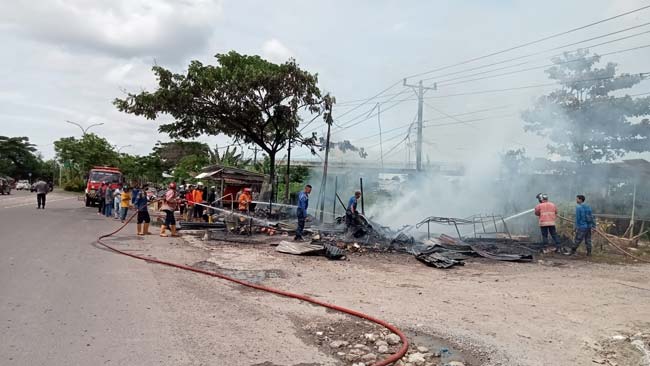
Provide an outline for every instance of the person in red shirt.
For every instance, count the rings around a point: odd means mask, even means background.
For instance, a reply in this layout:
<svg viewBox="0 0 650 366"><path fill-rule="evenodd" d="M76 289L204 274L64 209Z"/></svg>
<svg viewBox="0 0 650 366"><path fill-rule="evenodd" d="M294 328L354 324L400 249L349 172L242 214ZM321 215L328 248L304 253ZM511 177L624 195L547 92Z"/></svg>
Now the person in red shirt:
<svg viewBox="0 0 650 366"><path fill-rule="evenodd" d="M542 240L545 247L549 244L548 238L549 233L555 244L556 252L559 252L561 248L561 243L558 235L557 234L555 223L557 215L557 209L556 205L549 201L547 194L541 193L537 195L539 203L535 208L535 215L539 217L539 225L541 230Z"/></svg>

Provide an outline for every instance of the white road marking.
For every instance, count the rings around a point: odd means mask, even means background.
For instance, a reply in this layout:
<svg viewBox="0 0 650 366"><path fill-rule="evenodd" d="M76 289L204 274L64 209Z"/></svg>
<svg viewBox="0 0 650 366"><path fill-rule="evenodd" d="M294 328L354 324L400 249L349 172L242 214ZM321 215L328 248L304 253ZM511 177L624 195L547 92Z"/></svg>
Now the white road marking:
<svg viewBox="0 0 650 366"><path fill-rule="evenodd" d="M2 208L12 208L25 206L32 205L36 205L37 203L35 199L31 200L30 201L30 202L20 204L11 206L5 206ZM67 198L55 199L51 200L47 200L46 203L47 204L54 202L56 202L75 198L77 197L65 197Z"/></svg>

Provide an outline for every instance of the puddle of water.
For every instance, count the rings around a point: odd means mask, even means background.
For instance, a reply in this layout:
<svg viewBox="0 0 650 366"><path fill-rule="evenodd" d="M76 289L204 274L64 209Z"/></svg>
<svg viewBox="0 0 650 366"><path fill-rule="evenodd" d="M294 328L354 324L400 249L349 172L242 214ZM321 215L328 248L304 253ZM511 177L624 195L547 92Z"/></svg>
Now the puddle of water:
<svg viewBox="0 0 650 366"><path fill-rule="evenodd" d="M269 270L244 270L232 269L220 267L215 263L207 261L201 261L191 265L194 267L209 271L220 273L236 279L258 284L268 279L283 278L284 275L282 271L273 269Z"/></svg>
<svg viewBox="0 0 650 366"><path fill-rule="evenodd" d="M431 353L437 353L441 355L439 359L443 365L451 361L458 361L462 362L467 366L474 366L481 365L481 362L474 356L452 345L446 340L426 334L421 333L407 332L408 339L415 345L427 347Z"/></svg>

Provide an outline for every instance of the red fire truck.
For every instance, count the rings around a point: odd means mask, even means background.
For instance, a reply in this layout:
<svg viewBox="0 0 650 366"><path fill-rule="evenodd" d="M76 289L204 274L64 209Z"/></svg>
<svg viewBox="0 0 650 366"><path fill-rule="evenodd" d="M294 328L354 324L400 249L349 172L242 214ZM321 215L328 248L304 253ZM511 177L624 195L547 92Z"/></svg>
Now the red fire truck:
<svg viewBox="0 0 650 366"><path fill-rule="evenodd" d="M105 166L95 166L89 171L85 193L85 203L86 207L92 206L97 202L99 202L99 197L97 193L103 182L110 184L111 189L115 189L121 186L123 182L123 176L121 172L118 168Z"/></svg>

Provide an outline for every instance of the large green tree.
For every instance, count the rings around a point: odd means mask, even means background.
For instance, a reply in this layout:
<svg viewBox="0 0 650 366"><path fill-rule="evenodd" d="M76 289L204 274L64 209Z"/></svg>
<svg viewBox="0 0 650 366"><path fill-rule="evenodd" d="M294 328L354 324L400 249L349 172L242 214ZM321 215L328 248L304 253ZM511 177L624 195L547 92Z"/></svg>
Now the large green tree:
<svg viewBox="0 0 650 366"><path fill-rule="evenodd" d="M20 179L24 179L28 177L30 172L34 178L41 174L43 166L42 160L38 154L35 145L29 142L29 137L12 137L0 136L0 175L4 175Z"/></svg>
<svg viewBox="0 0 650 366"><path fill-rule="evenodd" d="M163 168L161 159L156 154L152 153L145 156L122 154L120 156L118 166L128 181L133 182L145 183L147 182L158 183L162 181Z"/></svg>
<svg viewBox="0 0 650 366"><path fill-rule="evenodd" d="M73 137L62 138L54 142L54 147L58 160L71 169L76 170L78 174L84 174L88 172L92 166L103 165L116 165L118 162L118 154L110 143L104 138L92 133L88 133L83 135L80 139Z"/></svg>
<svg viewBox="0 0 650 366"><path fill-rule="evenodd" d="M153 70L158 80L158 89L152 92L146 91L135 94L128 94L126 98L114 100L114 104L121 111L154 119L163 114L172 116L176 121L160 126L159 131L168 133L172 137L193 138L202 134L215 135L224 134L241 143L258 145L270 158L270 183L275 189L275 162L277 153L287 145L290 136L293 143L314 144L313 138L305 139L298 131L302 113L322 113L321 93L317 85L317 76L301 69L293 59L281 64L271 63L258 56L248 56L232 51L225 54L216 54L218 65L205 65L198 61L191 61L186 74L176 74L160 66L155 66Z"/></svg>
<svg viewBox="0 0 650 366"><path fill-rule="evenodd" d="M561 88L539 98L533 108L524 112L522 116L525 122L525 129L551 139L548 148L549 152L567 158L584 166L600 160L612 160L621 157L629 152L643 152L650 151L650 123L646 117L650 112L650 97L636 98L616 92L633 87L644 78L645 74L617 74L617 64L611 62L601 67L596 66L600 60L600 55L590 55L586 49L571 53L566 53L552 60L555 65L546 70L549 78L558 82Z"/></svg>
<svg viewBox="0 0 650 366"><path fill-rule="evenodd" d="M185 156L192 155L202 155L208 157L211 153L209 146L205 143L194 141L175 140L168 142L157 142L153 149L153 154L159 157L162 165L165 170L172 170Z"/></svg>
<svg viewBox="0 0 650 366"><path fill-rule="evenodd" d="M239 151L236 147L227 146L223 152L219 152L219 148L217 145L210 153L210 164L216 164L229 167L240 168L245 168L249 167L252 163L252 159L246 158L243 151Z"/></svg>

